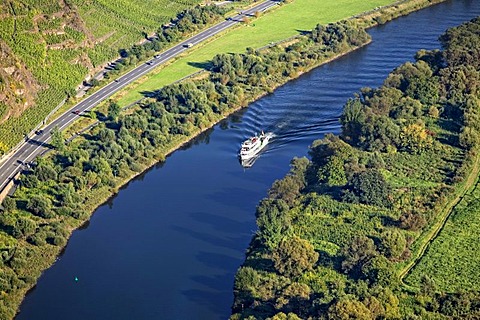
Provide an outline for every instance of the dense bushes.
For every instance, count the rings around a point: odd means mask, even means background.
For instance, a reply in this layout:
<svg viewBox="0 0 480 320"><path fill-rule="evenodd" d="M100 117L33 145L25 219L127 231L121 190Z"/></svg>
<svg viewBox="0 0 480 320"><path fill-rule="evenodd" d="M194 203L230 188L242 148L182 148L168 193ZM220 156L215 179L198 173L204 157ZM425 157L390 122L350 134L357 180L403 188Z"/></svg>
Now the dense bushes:
<svg viewBox="0 0 480 320"><path fill-rule="evenodd" d="M5 201L6 212L0 215L0 236L5 238L9 246L0 247L0 251L8 250L0 264L0 282L12 273L18 279L26 272L20 263L13 265L13 261L31 261L48 252L50 259L65 244L70 230L78 226L88 217L88 213L130 177L141 171L194 134L216 122L225 115L286 81L299 72L315 66L325 58L335 55L352 46L349 36L343 36L334 49L321 42L316 42L309 36L301 36L296 43L286 47L277 47L261 52L250 50L245 54L220 55L213 58L211 71L207 79L177 83L158 90L136 107L136 111L127 115L121 114L119 105L111 100L106 114L99 117L103 122L83 136L67 144L61 133L55 130L51 143L56 150L47 157L38 159L31 169L20 177L20 187L16 192L14 200L10 199ZM280 244L283 236L289 232L290 218L284 214L297 203L295 199L306 185L305 173L308 165L307 159L297 159L292 162L292 171L287 179L277 182L276 187L271 189L271 199L258 209L258 221L264 221L263 239L272 249ZM294 237L293 243L285 242L280 246L279 257L291 256L303 261L300 270L309 270L317 259L317 254L310 243ZM302 304L308 300L304 284L292 284L287 288L283 288L283 298L278 301L279 305L288 305L287 301ZM18 292L31 284L16 286L8 282L5 295L0 296L0 305L9 304L19 296ZM361 36L366 34L364 30L358 29L352 23L340 22L340 30ZM29 271L34 280L47 262ZM298 274L298 266L285 269L286 274ZM296 293L302 293L305 299L296 300ZM333 27L321 32L326 33L339 30ZM278 229L274 228L270 222L276 218ZM29 253L24 257L17 259L22 252Z"/></svg>
<svg viewBox="0 0 480 320"><path fill-rule="evenodd" d="M398 273L411 258L411 252L420 249L417 240L422 239L422 231L436 220L447 200L463 190L461 185L477 156L479 144L480 76L479 54L480 22L480 18L446 32L441 38L443 51L419 51L415 63L407 63L395 69L378 89L365 88L345 105L341 118L342 132L340 136L328 135L312 144L309 151L311 160L294 160L290 174L273 184L267 199L262 200L257 209L258 230L248 251L245 263L237 272L232 319L282 319L288 314L304 319L326 319L475 318L480 312L480 293L474 289L467 293L447 293L429 279L420 279L417 271L414 275L418 291L402 286ZM312 40L335 46L350 32L337 33L342 28L337 27L317 27L312 34ZM449 243L465 251L457 253L466 262L479 259L458 242L452 230L466 227L453 224L446 236ZM456 276L451 276L457 282L479 285L470 279L476 267L462 265L466 271L458 275L460 266L455 263ZM235 68L219 66L227 82L236 77L239 61L234 60ZM419 268L429 274L450 276L447 272L430 270L435 264L431 258ZM444 259L439 259L446 270L453 253ZM475 246L470 233L460 237ZM450 281L441 278L440 283L449 283L448 289L455 288ZM448 249L439 242L440 254ZM470 215L472 210L461 209L460 213ZM312 245L318 257L307 251ZM331 34L321 35L327 29L332 30ZM472 204L478 205L478 195Z"/></svg>

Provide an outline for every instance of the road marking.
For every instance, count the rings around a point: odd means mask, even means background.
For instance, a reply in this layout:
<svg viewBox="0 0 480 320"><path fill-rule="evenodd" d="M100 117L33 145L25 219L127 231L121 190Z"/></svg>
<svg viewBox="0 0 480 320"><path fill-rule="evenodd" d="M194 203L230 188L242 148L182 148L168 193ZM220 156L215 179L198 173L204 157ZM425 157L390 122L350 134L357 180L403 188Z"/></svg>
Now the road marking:
<svg viewBox="0 0 480 320"><path fill-rule="evenodd" d="M226 29L242 22L238 20L235 20L259 10L265 10L274 6L277 2L269 1L261 4L257 7L247 10L228 21L223 21L172 47L162 53L162 59L158 61L154 59L147 61L152 64L143 64L131 70L124 74L115 81L109 83L99 90L72 107L58 118L43 129L51 131L55 127L59 127L59 131L77 119L76 116L71 117L71 112L78 109L84 112L89 110L94 107L100 102L104 100L137 79L149 72L153 69L173 58L177 55L187 50L184 46L188 43L198 43L219 33ZM43 142L41 136L38 137L40 144L30 152L35 146L27 141L23 142L17 150L7 159L0 165L0 172L5 166L7 168L0 176L3 177L8 174L8 167L12 170L13 175L4 180L0 186L1 191L8 182L21 168L16 161L22 161L19 157L28 152L23 163L27 163L29 158L37 156L37 151L45 145L51 139L51 135L45 135Z"/></svg>

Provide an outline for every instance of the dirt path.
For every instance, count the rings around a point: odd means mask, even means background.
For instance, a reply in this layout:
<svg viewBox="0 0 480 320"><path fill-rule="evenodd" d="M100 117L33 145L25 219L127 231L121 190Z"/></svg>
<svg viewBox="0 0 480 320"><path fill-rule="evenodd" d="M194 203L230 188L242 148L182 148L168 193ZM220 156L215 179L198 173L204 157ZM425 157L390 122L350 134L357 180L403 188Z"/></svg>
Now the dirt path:
<svg viewBox="0 0 480 320"><path fill-rule="evenodd" d="M432 227L426 237L422 242L420 249L413 260L400 271L399 277L400 281L403 285L408 286L403 281L406 276L410 271L414 267L418 264L429 247L430 245L436 238L444 227L449 218L453 212L457 204L461 202L463 198L475 188L480 172L480 156L476 156L472 169L467 177L464 185L458 193L455 198L450 201L439 214L441 218Z"/></svg>

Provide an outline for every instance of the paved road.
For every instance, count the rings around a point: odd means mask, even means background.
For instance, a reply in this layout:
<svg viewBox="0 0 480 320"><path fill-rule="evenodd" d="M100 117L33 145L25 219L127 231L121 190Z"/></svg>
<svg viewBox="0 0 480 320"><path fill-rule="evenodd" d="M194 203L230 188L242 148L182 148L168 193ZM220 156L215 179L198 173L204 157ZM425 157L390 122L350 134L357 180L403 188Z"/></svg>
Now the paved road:
<svg viewBox="0 0 480 320"><path fill-rule="evenodd" d="M42 132L29 139L7 160L0 164L0 191L2 191L11 179L28 163L45 150L47 144L50 139L50 133L53 128L58 126L60 131L77 119L78 114L89 110L135 80L151 71L160 65L168 61L189 49L189 44L195 45L241 22L245 16L253 15L257 11L261 12L277 4L278 1L268 0L240 13L228 20L223 21L163 52L157 55L152 59L142 64L94 93L73 107L54 121L44 128Z"/></svg>

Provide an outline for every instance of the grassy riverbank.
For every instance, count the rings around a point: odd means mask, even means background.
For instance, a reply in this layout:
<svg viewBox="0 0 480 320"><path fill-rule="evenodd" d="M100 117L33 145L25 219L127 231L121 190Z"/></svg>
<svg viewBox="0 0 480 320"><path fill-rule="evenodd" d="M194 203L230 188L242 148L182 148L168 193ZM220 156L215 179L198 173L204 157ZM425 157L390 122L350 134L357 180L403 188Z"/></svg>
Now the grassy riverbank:
<svg viewBox="0 0 480 320"><path fill-rule="evenodd" d="M144 97L144 93L153 91L198 71L203 70L203 66L207 65L214 55L220 53L243 53L247 47L258 48L298 35L302 32L311 29L318 23L325 24L337 21L350 16L359 15L356 20L367 28L380 23L384 23L397 17L418 10L427 6L445 1L441 0L426 1L422 0L415 0L399 2L394 0L372 0L366 1L344 0L337 1L307 0L294 0L274 9L274 11L254 19L247 25L242 25L233 30L227 30L226 33L192 50L187 56L183 56L140 79L114 96L120 105L127 105ZM383 6L387 6L380 10L374 10ZM370 12L365 15L361 14L366 11Z"/></svg>
<svg viewBox="0 0 480 320"><path fill-rule="evenodd" d="M368 36L353 23L342 23L326 28L317 28L314 33L288 44L289 50L282 46L277 46L262 53L252 52L242 55L225 55L217 57L215 65L208 78L167 87L159 91L157 98L145 101L132 115L118 116L118 108L110 106L105 123L65 146L58 135L52 142L58 150L47 157L39 160L34 168L21 177L22 186L18 190L13 199L9 198L3 204L7 210L0 217L0 240L2 255L1 274L0 318L12 318L27 290L33 286L43 270L51 265L72 232L88 219L95 208L119 190L122 185L158 161L203 130L207 129L229 114L302 73L368 42ZM334 41L331 47L325 45L320 36L331 37L332 32L348 32L348 36ZM257 63L255 71L249 74L253 62L259 60L264 64ZM231 64L244 65L246 70L239 67L230 70Z"/></svg>
<svg viewBox="0 0 480 320"><path fill-rule="evenodd" d="M480 169L480 125L477 120L480 113L479 87L470 87L480 76L480 55L478 51L480 17L449 30L439 38L443 49L417 52L415 63L409 62L395 69L380 88L365 88L354 98L346 102L341 118L342 130L340 136L328 135L313 143L309 150L311 161L305 158L292 160L290 173L282 179L274 182L265 199L258 205L256 213L258 229L248 249L245 262L237 273L235 281L235 296L232 319L287 319L334 319L477 319L480 312L480 292L477 274L480 260L476 252L479 201L476 186ZM408 286L401 281L413 266L413 272L407 276ZM457 78L466 71L472 72L469 77Z"/></svg>
<svg viewBox="0 0 480 320"><path fill-rule="evenodd" d="M396 0L370 0L366 1L348 0L294 0L275 8L270 12L261 16L257 19L253 18L249 24L240 26L232 30L228 30L222 35L194 49L185 56L181 57L156 71L152 74L146 76L118 94L113 98L118 100L120 105L127 105L143 97L142 92L150 92L200 70L207 63L218 53L244 53L247 47L258 48L299 34L304 31L310 30L318 24L325 24L337 21L382 6L394 3Z"/></svg>

